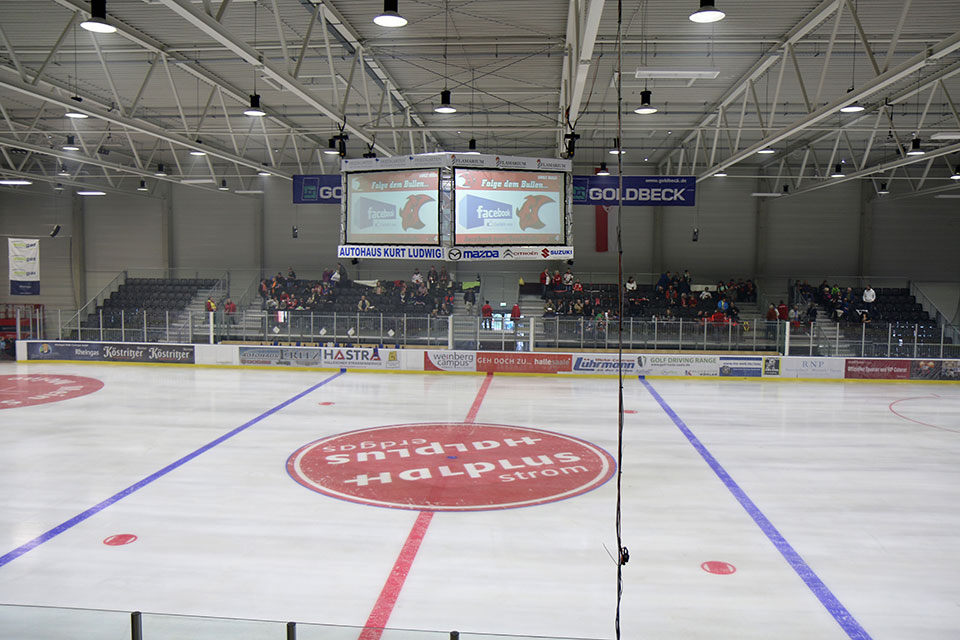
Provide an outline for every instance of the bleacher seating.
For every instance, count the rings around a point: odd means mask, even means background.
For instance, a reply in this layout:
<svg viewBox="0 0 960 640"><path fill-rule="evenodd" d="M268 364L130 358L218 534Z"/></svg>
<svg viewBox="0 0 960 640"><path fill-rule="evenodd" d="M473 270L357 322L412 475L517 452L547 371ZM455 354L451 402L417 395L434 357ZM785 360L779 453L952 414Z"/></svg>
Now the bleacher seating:
<svg viewBox="0 0 960 640"><path fill-rule="evenodd" d="M215 286L217 281L213 279L129 278L81 323L82 328L100 327L100 315L102 311L104 328L117 328L122 325L133 327L142 325L144 313L148 325L163 324L169 312L177 313L183 310L199 291Z"/></svg>

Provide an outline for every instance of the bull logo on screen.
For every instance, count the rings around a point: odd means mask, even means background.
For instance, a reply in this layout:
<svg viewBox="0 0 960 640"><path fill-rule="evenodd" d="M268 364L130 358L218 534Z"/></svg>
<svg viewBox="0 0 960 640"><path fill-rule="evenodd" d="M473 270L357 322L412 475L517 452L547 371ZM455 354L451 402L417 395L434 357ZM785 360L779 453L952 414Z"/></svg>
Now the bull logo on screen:
<svg viewBox="0 0 960 640"><path fill-rule="evenodd" d="M553 198L543 195L527 195L523 204L517 212L520 228L524 230L529 228L540 229L546 225L539 219L539 211L545 204L554 202Z"/></svg>
<svg viewBox="0 0 960 640"><path fill-rule="evenodd" d="M400 212L401 221L403 230L414 229L423 229L425 225L420 218L419 211L423 205L434 200L431 196L424 194L413 194L408 197L406 202Z"/></svg>

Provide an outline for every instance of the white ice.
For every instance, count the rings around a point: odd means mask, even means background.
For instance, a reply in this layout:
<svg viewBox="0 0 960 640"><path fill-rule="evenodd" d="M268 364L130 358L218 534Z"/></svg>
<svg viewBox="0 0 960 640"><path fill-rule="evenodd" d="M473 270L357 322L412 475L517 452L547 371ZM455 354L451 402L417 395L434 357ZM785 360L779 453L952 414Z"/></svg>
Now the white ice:
<svg viewBox="0 0 960 640"><path fill-rule="evenodd" d="M482 376L408 375L349 372L0 568L0 603L363 626L418 514L339 501L305 489L288 477L284 463L294 450L322 437L369 426L464 419L483 382ZM960 638L960 385L653 380L651 384L873 639ZM848 636L636 378L626 379L623 469L623 539L632 556L624 571L622 626L624 638L842 639ZM0 555L12 550L332 375L312 372L104 365L4 364L0 375L29 372L98 377L106 386L92 395L44 405L0 410ZM389 621L389 627L449 631L612 639L616 588L614 479L593 492L561 502L513 510L435 514ZM476 421L533 427L576 436L617 453L617 383L611 379L494 376ZM51 638L56 621L70 623L69 637L128 638L126 615L0 607L0 638ZM284 637L282 624L260 623L230 637ZM702 571L704 561L726 561L738 569L729 576ZM119 532L136 534L139 540L126 546L108 547L101 540ZM299 636L356 640L357 630L350 628ZM181 620L146 618L145 629L176 629ZM220 637L235 623L210 623ZM215 637L186 631L166 637Z"/></svg>

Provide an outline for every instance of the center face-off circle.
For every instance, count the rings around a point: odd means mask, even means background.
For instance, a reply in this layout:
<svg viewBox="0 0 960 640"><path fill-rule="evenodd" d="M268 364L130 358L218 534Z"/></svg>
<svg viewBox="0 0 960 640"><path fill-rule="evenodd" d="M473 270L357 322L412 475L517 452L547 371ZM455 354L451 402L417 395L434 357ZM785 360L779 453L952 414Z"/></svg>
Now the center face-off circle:
<svg viewBox="0 0 960 640"><path fill-rule="evenodd" d="M512 426L471 423L420 423L377 427L335 435L305 445L291 455L287 462L288 473L301 485L328 496L374 506L427 511L471 511L505 509L543 504L577 496L597 488L611 478L615 470L615 461L606 451L584 440L543 430Z"/></svg>
<svg viewBox="0 0 960 640"><path fill-rule="evenodd" d="M0 375L0 409L15 408L49 403L66 400L96 392L104 386L103 382L93 378L69 375L31 374L21 375Z"/></svg>

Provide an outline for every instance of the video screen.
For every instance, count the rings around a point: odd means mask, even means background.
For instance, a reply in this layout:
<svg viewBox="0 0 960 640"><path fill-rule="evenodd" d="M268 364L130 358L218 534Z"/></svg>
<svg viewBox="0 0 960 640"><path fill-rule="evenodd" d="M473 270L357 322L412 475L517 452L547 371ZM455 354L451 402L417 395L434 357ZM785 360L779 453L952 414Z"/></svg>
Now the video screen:
<svg viewBox="0 0 960 640"><path fill-rule="evenodd" d="M454 172L455 184L455 245L529 245L534 244L565 245L565 175L560 173L512 170L465 169L456 168Z"/></svg>
<svg viewBox="0 0 960 640"><path fill-rule="evenodd" d="M440 174L438 169L410 170L357 172L346 174L347 205L346 210L346 243L351 244L406 244L439 245L439 194Z"/></svg>

